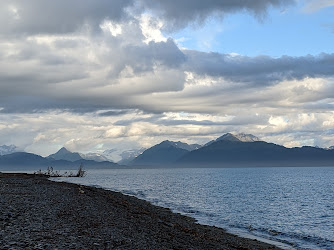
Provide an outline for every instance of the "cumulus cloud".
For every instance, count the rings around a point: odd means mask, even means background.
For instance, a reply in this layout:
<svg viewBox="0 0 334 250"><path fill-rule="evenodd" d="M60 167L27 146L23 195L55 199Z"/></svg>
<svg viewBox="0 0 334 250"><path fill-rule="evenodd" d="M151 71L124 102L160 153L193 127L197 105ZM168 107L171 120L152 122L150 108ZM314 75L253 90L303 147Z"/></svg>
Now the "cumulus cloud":
<svg viewBox="0 0 334 250"><path fill-rule="evenodd" d="M291 57L286 56L274 58L268 56L250 57L229 54L209 53L179 49L171 38L164 41L146 43L141 31L139 20L122 26L124 32L115 37L108 32L92 37L84 33L64 37L60 36L47 37L39 36L23 40L12 40L10 44L4 43L0 44L1 48L6 52L0 59L1 66L0 73L0 105L2 113L19 112L38 112L50 109L71 110L79 113L110 109L136 109L148 112L159 113L167 111L217 112L218 107L206 104L212 102L226 106L234 104L247 105L251 103L266 103L274 99L276 95L249 96L249 90L255 87L257 92L285 81L334 77L334 54L322 54L317 56ZM294 88L300 100L311 98L329 98L331 87L327 86L326 91L314 92L304 86ZM126 31L138 28L138 34ZM236 98L233 94L224 96L226 92L239 94ZM128 37L134 39L135 43L129 43ZM172 104L167 100L173 99Z"/></svg>
<svg viewBox="0 0 334 250"><path fill-rule="evenodd" d="M92 36L84 32L66 36L34 36L23 39L15 39L5 43L0 43L1 50L7 52L0 57L1 68L0 73L0 90L2 112L33 112L45 109L69 109L80 112L92 110L116 108L136 108L137 103L134 99L136 95L155 92L168 91L179 91L183 89L184 79L184 73L179 69L186 59L184 55L171 38L164 41L146 43L142 33L139 20L122 25L123 33L116 37L107 32L98 35ZM129 43L131 39L135 41ZM125 94L129 98L124 98Z"/></svg>
<svg viewBox="0 0 334 250"><path fill-rule="evenodd" d="M121 57L118 58L117 63L109 75L110 77L114 77L118 78L123 70L127 67L131 67L132 72L131 73L136 75L145 72L154 70L154 67L163 66L169 68L175 68L179 67L185 60L185 55L181 52L172 39L169 39L165 42L154 42L152 41L147 44L141 44L140 46L136 46L128 45L121 48Z"/></svg>

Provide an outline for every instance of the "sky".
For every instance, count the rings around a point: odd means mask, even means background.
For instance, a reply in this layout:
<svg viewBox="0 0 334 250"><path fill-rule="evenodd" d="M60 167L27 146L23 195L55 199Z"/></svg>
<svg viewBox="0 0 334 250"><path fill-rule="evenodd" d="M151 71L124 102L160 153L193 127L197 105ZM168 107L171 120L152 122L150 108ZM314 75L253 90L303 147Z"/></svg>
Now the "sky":
<svg viewBox="0 0 334 250"><path fill-rule="evenodd" d="M0 5L0 145L15 145L25 151L45 156L55 152L63 146L72 151L85 153L90 152L100 153L107 149L113 152L113 160L119 160L121 152L134 149L147 148L164 140L169 140L203 144L226 133L250 133L266 141L290 147L307 145L325 147L334 146L334 0L170 0L69 0L1 0Z"/></svg>

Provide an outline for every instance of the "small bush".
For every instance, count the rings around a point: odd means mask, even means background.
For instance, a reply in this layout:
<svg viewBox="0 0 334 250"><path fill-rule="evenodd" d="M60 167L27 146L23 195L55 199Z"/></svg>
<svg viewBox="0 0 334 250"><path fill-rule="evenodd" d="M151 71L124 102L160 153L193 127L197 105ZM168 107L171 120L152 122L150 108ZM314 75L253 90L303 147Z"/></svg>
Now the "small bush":
<svg viewBox="0 0 334 250"><path fill-rule="evenodd" d="M86 172L83 168L83 164L80 164L79 168L76 174L72 173L74 172L69 172L65 171L62 175L58 170L54 171L53 167L48 167L46 171L42 171L41 169L33 173L36 175L51 177L82 177L86 176Z"/></svg>
<svg viewBox="0 0 334 250"><path fill-rule="evenodd" d="M80 164L78 171L75 177L82 177L86 176L86 172L87 171L83 170L83 164Z"/></svg>

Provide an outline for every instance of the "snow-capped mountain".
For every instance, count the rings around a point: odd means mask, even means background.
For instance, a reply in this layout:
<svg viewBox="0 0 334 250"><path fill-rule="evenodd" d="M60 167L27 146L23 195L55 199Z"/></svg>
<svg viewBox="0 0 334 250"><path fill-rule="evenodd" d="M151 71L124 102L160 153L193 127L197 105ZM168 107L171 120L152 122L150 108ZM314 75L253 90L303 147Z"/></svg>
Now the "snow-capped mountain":
<svg viewBox="0 0 334 250"><path fill-rule="evenodd" d="M10 154L15 152L19 152L20 150L14 145L3 145L1 146L0 147L0 155L5 155Z"/></svg>

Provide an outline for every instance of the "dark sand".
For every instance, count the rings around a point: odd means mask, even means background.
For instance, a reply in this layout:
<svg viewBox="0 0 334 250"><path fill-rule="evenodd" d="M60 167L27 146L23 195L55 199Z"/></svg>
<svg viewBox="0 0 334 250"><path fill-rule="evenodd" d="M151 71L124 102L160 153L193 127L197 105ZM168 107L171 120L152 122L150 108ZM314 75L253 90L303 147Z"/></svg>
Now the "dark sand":
<svg viewBox="0 0 334 250"><path fill-rule="evenodd" d="M279 249L273 246L255 240L245 239L228 233L220 228L196 224L194 219L173 213L168 209L154 206L145 201L119 193L96 188L66 183L53 182L44 177L24 174L0 174L0 249L134 249Z"/></svg>

